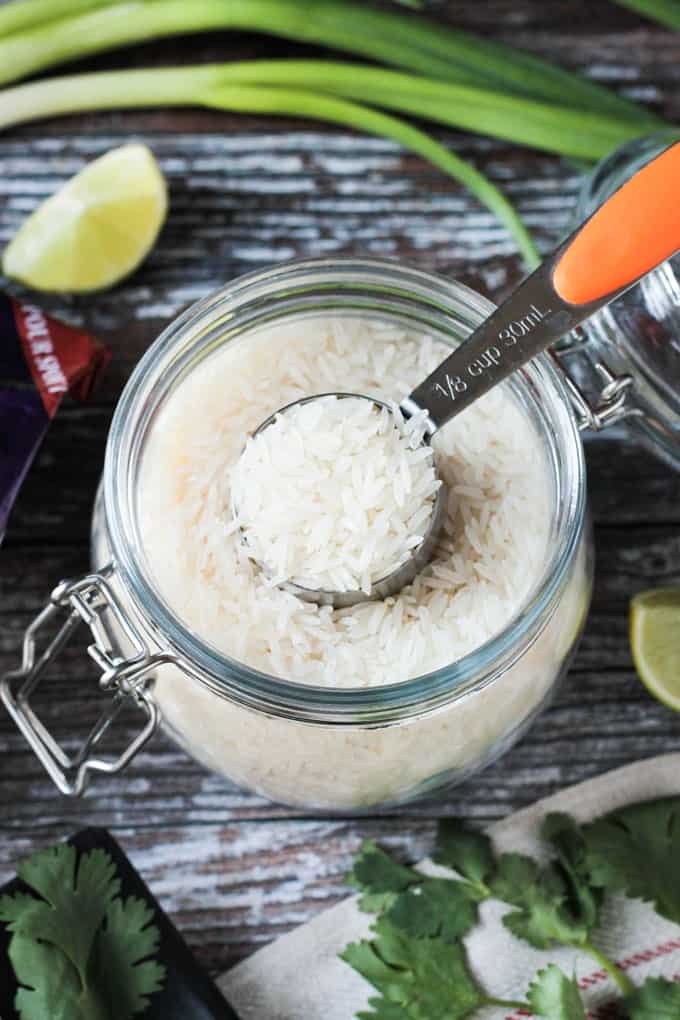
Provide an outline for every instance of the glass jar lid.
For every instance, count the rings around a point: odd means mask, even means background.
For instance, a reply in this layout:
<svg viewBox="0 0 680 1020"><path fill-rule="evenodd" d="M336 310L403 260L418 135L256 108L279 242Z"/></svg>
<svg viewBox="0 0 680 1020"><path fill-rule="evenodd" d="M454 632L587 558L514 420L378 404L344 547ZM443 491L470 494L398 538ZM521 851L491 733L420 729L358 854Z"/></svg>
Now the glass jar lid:
<svg viewBox="0 0 680 1020"><path fill-rule="evenodd" d="M602 378L603 361L614 377L629 376L633 381L627 396L627 422L632 433L655 453L680 471L680 254L661 265L615 301L588 320L572 340L572 351L582 345L590 371ZM575 221L581 223L635 173L668 146L671 140L667 134L658 134L625 144L603 160L586 182L579 199Z"/></svg>

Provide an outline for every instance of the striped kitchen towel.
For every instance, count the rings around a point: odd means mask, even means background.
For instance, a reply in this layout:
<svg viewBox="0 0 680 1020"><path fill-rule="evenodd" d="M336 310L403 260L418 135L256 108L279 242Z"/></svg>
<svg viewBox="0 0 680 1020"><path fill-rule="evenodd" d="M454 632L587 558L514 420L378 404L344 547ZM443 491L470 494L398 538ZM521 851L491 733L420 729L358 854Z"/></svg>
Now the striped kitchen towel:
<svg viewBox="0 0 680 1020"><path fill-rule="evenodd" d="M367 935L373 917L358 910L356 897L352 897L262 949L221 977L220 986L243 1020L352 1020L375 991L354 971L337 957L347 944ZM465 940L472 970L495 998L524 1000L527 986L537 970L553 960L569 975L576 974L592 1019L605 1020L611 1013L615 990L605 971L598 970L592 959L566 947L543 953L514 938L500 921L508 907L490 899L481 905L480 922ZM518 851L542 858L546 851L538 836L544 815L552 811L568 812L582 823L632 802L680 794L680 754L671 754L632 764L556 794L493 825L489 830L498 851ZM680 927L658 916L648 904L613 895L605 901L601 925L593 941L638 984L651 975L680 980ZM493 1008L475 1013L479 1020L520 1020L521 1015ZM423 871L445 874L444 870L424 861Z"/></svg>

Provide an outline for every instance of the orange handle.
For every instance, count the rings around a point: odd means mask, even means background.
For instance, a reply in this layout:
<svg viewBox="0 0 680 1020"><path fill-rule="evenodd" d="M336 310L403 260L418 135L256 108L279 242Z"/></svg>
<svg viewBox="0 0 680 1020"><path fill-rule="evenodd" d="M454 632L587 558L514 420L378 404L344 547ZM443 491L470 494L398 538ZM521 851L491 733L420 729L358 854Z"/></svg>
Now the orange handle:
<svg viewBox="0 0 680 1020"><path fill-rule="evenodd" d="M597 210L575 237L556 265L553 275L553 284L559 296L571 305L582 305L599 300L633 283L680 249L680 143L676 143L640 170Z"/></svg>

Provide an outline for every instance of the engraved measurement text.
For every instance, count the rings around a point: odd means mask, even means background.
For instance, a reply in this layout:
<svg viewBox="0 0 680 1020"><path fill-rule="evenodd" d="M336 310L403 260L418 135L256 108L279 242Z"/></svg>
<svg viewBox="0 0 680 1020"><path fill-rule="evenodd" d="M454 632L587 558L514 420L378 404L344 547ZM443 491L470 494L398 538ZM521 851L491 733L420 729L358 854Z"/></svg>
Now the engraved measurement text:
<svg viewBox="0 0 680 1020"><path fill-rule="evenodd" d="M490 346L466 365L462 370L462 375L451 376L448 372L434 384L432 389L454 402L459 395L467 391L468 385L464 375L474 378L479 377L490 368L499 366L503 359L503 349L515 347L518 340L531 333L533 329L541 323L551 310L543 312L534 305L530 305L529 312L520 319L512 321L497 333L498 343Z"/></svg>

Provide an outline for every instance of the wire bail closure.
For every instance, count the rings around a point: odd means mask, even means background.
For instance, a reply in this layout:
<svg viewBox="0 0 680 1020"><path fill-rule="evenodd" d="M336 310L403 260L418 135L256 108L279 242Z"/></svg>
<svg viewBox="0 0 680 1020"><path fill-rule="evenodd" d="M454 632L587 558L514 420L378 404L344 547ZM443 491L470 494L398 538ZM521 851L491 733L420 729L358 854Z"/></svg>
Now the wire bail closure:
<svg viewBox="0 0 680 1020"><path fill-rule="evenodd" d="M24 635L21 667L0 676L0 697L17 726L60 791L71 796L79 796L85 789L92 772L111 774L120 772L153 735L159 723L158 708L151 695L152 672L160 665L175 659L170 653L151 654L142 636L119 604L107 580L114 571L110 564L99 573L88 575L74 582L63 581L55 587L48 603L27 628ZM93 640L86 650L100 670L99 687L113 696L75 756L68 756L49 732L31 707L30 698L42 681L45 668L54 661L82 623L87 626ZM116 758L96 758L95 752L103 737L124 705L132 700L144 714L147 721L124 751ZM127 658L115 650L109 637L105 614L109 614L131 651ZM65 618L43 652L38 651L38 635L63 613Z"/></svg>
<svg viewBox="0 0 680 1020"><path fill-rule="evenodd" d="M576 327L563 340L548 351L566 387L579 430L599 432L627 418L644 416L644 411L633 402L635 380L630 373L616 374L601 357L589 362L589 367L601 385L601 389L590 398L584 391L583 387L576 381L564 362L566 358L581 356L588 341L582 327Z"/></svg>

